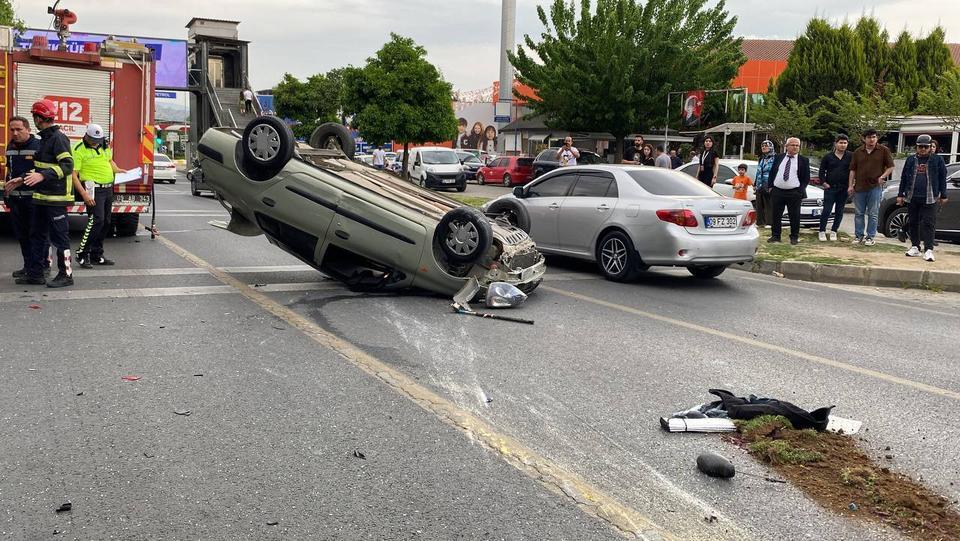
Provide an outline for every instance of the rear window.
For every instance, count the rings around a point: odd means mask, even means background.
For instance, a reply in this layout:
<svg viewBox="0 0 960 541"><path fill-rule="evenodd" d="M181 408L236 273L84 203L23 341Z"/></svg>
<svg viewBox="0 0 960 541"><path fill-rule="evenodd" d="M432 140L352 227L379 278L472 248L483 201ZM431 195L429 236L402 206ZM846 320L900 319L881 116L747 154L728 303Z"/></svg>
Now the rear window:
<svg viewBox="0 0 960 541"><path fill-rule="evenodd" d="M554 148L550 148L543 151L537 156L536 160L541 161L558 162L557 156L556 156L558 149Z"/></svg>
<svg viewBox="0 0 960 541"><path fill-rule="evenodd" d="M578 160L578 164L583 165L591 165L600 164L604 163L602 158L597 155L593 153L585 152L581 152L581 156Z"/></svg>
<svg viewBox="0 0 960 541"><path fill-rule="evenodd" d="M628 175L642 188L652 195L669 196L711 196L720 197L717 193L699 181L681 173L665 170L651 169L641 171L627 171Z"/></svg>
<svg viewBox="0 0 960 541"><path fill-rule="evenodd" d="M171 160L166 155L160 154L155 154L154 159L155 162L170 162Z"/></svg>
<svg viewBox="0 0 960 541"><path fill-rule="evenodd" d="M531 167L533 164L534 159L532 158L518 158L516 161L516 165L519 167Z"/></svg>

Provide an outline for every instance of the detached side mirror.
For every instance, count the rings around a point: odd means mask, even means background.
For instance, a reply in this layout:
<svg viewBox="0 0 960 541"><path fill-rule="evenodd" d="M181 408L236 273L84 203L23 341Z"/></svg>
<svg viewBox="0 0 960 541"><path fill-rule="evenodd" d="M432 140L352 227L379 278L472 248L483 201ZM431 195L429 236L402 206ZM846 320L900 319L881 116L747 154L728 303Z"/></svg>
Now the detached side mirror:
<svg viewBox="0 0 960 541"><path fill-rule="evenodd" d="M524 196L524 190L522 186L518 186L514 188L513 193L514 197L519 198L523 198Z"/></svg>

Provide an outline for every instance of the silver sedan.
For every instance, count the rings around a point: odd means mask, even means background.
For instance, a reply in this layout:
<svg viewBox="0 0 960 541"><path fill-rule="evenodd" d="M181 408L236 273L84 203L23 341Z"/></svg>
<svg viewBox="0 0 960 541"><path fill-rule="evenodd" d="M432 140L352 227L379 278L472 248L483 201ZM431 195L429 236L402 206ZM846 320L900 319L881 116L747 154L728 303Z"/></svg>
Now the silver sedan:
<svg viewBox="0 0 960 541"><path fill-rule="evenodd" d="M713 278L721 274L729 265L752 260L757 250L759 234L754 224L757 215L749 202L723 197L687 175L676 171L643 166L591 165L557 169L529 184L486 204L483 209L488 216L507 221L529 232L541 252L597 261L604 276L615 281L629 281L651 266L685 266L696 278Z"/></svg>

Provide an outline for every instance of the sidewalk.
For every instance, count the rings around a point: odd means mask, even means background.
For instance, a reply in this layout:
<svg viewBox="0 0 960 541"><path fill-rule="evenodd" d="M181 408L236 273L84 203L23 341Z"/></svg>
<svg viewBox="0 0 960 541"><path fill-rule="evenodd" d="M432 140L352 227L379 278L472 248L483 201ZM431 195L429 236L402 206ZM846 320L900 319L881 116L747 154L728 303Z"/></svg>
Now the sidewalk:
<svg viewBox="0 0 960 541"><path fill-rule="evenodd" d="M761 231L761 245L754 263L748 267L754 272L776 275L799 280L889 287L918 288L939 291L960 291L960 246L943 242L936 250L936 261L928 262L920 258L907 258L904 253L908 247L890 238L872 247L851 244L851 237L842 233L838 242L819 242L816 231L802 231L799 245L793 246L788 243L770 244L765 242L767 229Z"/></svg>

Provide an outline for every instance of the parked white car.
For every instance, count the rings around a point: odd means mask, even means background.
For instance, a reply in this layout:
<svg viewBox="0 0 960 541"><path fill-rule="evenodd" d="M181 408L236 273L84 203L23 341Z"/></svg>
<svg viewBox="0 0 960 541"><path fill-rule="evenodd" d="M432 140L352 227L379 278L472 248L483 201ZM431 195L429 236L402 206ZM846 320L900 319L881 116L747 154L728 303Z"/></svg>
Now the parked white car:
<svg viewBox="0 0 960 541"><path fill-rule="evenodd" d="M416 147L410 150L410 156L407 173L410 180L425 188L436 189L455 189L460 192L466 191L466 176L459 158L455 150L442 147Z"/></svg>
<svg viewBox="0 0 960 541"><path fill-rule="evenodd" d="M154 182L168 182L175 185L176 179L176 164L167 155L160 153L154 153L153 173Z"/></svg>

